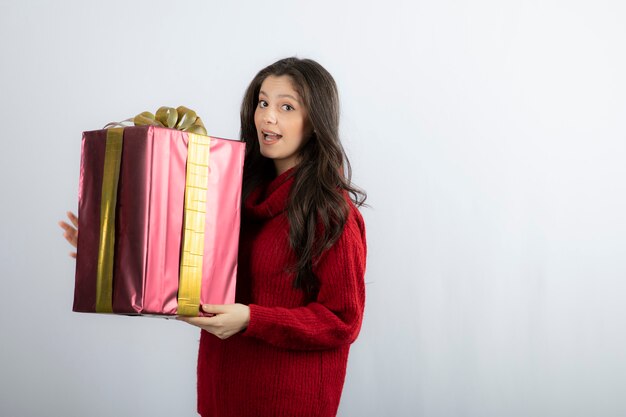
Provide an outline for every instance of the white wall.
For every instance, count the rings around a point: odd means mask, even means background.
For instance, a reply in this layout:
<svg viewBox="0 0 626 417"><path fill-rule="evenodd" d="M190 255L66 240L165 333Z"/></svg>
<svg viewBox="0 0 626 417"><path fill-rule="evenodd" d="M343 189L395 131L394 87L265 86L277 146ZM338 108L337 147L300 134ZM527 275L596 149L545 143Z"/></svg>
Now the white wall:
<svg viewBox="0 0 626 417"><path fill-rule="evenodd" d="M0 416L195 416L195 366L198 332L184 323L144 318L113 317L72 313L74 262L56 224L67 209L76 210L80 133L164 105L184 104L199 111L214 136L237 137L239 104L247 83L260 68L284 56L312 57L327 67L339 84L343 107L342 134L353 164L355 181L368 191L372 208L364 210L369 240L367 311L361 337L353 347L339 416L513 417L540 416L626 416L626 317L626 138L624 125L626 106L626 7L621 1L345 1L204 1L65 1L1 1L0 8L1 221Z"/></svg>

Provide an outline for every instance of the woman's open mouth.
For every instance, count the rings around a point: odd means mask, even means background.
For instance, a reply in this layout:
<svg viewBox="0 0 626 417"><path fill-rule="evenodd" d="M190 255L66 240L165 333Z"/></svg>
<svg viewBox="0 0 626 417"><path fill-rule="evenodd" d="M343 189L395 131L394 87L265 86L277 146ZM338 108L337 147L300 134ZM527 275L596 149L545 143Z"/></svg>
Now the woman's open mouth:
<svg viewBox="0 0 626 417"><path fill-rule="evenodd" d="M277 141L282 138L282 135L275 133L276 132L262 130L263 140L266 143L273 143Z"/></svg>

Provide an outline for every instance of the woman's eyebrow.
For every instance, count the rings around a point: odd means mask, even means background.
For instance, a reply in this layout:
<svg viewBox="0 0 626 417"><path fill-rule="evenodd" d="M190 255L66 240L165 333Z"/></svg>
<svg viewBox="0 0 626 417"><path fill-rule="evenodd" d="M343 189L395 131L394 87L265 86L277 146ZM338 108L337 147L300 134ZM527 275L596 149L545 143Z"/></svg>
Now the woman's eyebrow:
<svg viewBox="0 0 626 417"><path fill-rule="evenodd" d="M299 103L301 102L298 99L292 95L288 94L279 94L278 97L283 98L283 97L288 98L290 98Z"/></svg>
<svg viewBox="0 0 626 417"><path fill-rule="evenodd" d="M279 98L290 98L299 103L300 103L300 100L292 95L288 94L280 94L276 96ZM269 96L263 90L262 89L259 93L259 95Z"/></svg>

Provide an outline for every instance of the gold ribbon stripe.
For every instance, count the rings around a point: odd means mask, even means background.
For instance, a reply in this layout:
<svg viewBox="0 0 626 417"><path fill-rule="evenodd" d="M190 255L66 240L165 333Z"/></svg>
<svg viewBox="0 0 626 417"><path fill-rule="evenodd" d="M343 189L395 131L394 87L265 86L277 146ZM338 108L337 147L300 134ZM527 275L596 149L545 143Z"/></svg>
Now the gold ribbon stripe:
<svg viewBox="0 0 626 417"><path fill-rule="evenodd" d="M123 128L113 128L107 130L102 189L101 195L100 220L100 237L97 270L96 303L96 313L112 313L113 256L115 241L115 213L123 140Z"/></svg>
<svg viewBox="0 0 626 417"><path fill-rule="evenodd" d="M184 211L183 248L181 258L178 299L178 307L177 314L185 316L197 316L199 312L204 246L204 235L206 212L206 204L208 180L208 170L210 151L210 137L196 134L188 133L189 140L186 173L186 179L184 203Z"/></svg>

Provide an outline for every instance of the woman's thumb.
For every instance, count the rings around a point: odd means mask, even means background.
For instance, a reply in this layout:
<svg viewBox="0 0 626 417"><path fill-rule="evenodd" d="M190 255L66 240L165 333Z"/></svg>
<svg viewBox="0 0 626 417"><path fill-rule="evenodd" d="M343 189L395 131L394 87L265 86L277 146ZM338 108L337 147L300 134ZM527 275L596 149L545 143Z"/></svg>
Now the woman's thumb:
<svg viewBox="0 0 626 417"><path fill-rule="evenodd" d="M204 304L203 306L202 304L202 310L207 313L218 314L223 313L225 312L223 306L217 305L208 304Z"/></svg>

